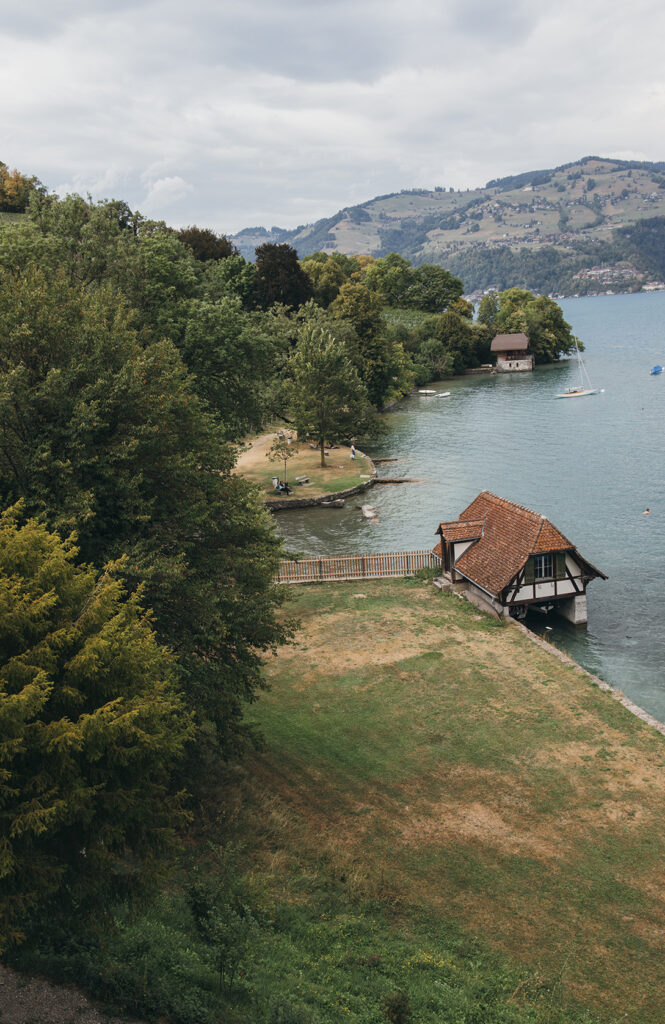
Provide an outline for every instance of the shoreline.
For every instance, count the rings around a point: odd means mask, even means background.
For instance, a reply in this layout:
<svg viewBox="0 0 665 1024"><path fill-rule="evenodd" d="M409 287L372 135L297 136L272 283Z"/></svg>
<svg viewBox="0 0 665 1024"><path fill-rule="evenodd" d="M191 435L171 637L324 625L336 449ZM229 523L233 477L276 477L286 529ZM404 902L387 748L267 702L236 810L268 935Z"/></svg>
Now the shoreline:
<svg viewBox="0 0 665 1024"><path fill-rule="evenodd" d="M312 498L276 499L270 499L264 502L264 506L273 513L293 509L311 508L323 505L358 494L363 493L375 485L378 473L375 465L371 458L362 452L358 451L360 455L368 460L371 475L368 480L351 488Z"/></svg>

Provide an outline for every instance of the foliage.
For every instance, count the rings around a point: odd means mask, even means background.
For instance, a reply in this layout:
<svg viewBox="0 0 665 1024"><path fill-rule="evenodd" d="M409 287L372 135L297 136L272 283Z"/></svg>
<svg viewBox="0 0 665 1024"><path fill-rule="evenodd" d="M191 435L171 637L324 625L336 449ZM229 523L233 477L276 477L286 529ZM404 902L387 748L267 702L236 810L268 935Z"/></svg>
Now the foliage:
<svg viewBox="0 0 665 1024"><path fill-rule="evenodd" d="M528 337L537 363L553 362L563 354L567 354L575 350L575 339L570 326L563 318L561 307L553 300L546 296L537 296L524 289L513 288L498 294L499 309L494 319L493 329L495 333L515 333L524 332ZM578 342L580 348L584 347Z"/></svg>
<svg viewBox="0 0 665 1024"><path fill-rule="evenodd" d="M237 254L237 250L224 234L218 235L212 230L195 226L189 226L178 231L178 238L192 250L196 259L201 261L220 260Z"/></svg>
<svg viewBox="0 0 665 1024"><path fill-rule="evenodd" d="M298 261L298 256L295 249L285 243L279 244L267 243L256 248L256 291L259 305L266 310L278 302L290 308L297 308L310 299L313 294L312 284Z"/></svg>
<svg viewBox="0 0 665 1024"><path fill-rule="evenodd" d="M383 328L382 308L384 303L380 295L370 289L366 284L355 281L348 281L341 286L336 298L330 307L331 316L336 319L343 319L352 324L359 338L363 341L377 336Z"/></svg>
<svg viewBox="0 0 665 1024"><path fill-rule="evenodd" d="M398 989L397 991L390 993L384 998L383 1004L386 1020L391 1024L409 1024L412 1020L412 1014L410 1000L407 992Z"/></svg>
<svg viewBox="0 0 665 1024"><path fill-rule="evenodd" d="M299 455L299 447L297 443L293 443L291 437L277 435L274 439L265 457L271 462L280 461L284 463L284 482L287 483L287 463L293 458Z"/></svg>
<svg viewBox="0 0 665 1024"><path fill-rule="evenodd" d="M665 217L644 218L633 225L617 229L615 233L618 238L625 247L629 255L637 260L651 275L660 280L665 279Z"/></svg>
<svg viewBox="0 0 665 1024"><path fill-rule="evenodd" d="M184 820L172 773L192 733L190 719L175 689L175 663L172 655L157 643L150 618L142 612L138 594L127 597L117 576L118 566L108 565L102 573L75 563L77 551L72 540L63 541L35 519L19 526L17 509L0 516L0 877L0 948L18 937L27 908L51 906L55 895L59 912L86 916L103 911L109 900L135 891L155 878L158 857L173 840L174 827Z"/></svg>
<svg viewBox="0 0 665 1024"><path fill-rule="evenodd" d="M290 379L288 393L293 417L300 440L314 439L320 449L321 467L325 466L324 450L326 442L335 442L356 435L371 418L371 411L366 391L344 345L336 340L330 332L314 325L305 325L301 331L295 350L289 361Z"/></svg>
<svg viewBox="0 0 665 1024"><path fill-rule="evenodd" d="M0 212L23 213L27 208L33 193L38 192L43 192L43 187L36 177L27 178L16 169L10 170L6 164L0 161Z"/></svg>
<svg viewBox="0 0 665 1024"><path fill-rule="evenodd" d="M463 287L461 280L454 277L442 267L430 264L425 264L413 269L408 260L395 253L390 253L386 256L376 260L369 266L363 277L363 283L369 288L380 293L386 305L410 308L432 313L443 312L448 306L462 295Z"/></svg>
<svg viewBox="0 0 665 1024"><path fill-rule="evenodd" d="M423 374L419 376L419 383L427 380L438 379L454 374L459 374L469 367L476 366L487 359L489 351L488 338L485 328L473 324L469 319L466 308L462 308L461 313L451 309L438 316L431 316L422 321L415 329L409 342L409 349L417 366L423 368Z"/></svg>
<svg viewBox="0 0 665 1024"><path fill-rule="evenodd" d="M143 343L131 328L132 315L119 295L104 285L95 290L70 284L65 270L48 273L28 265L21 275L4 273L0 293L0 323L4 344L0 357L0 428L6 441L0 452L0 497L6 504L24 498L29 513L44 513L50 524L64 531L77 530L83 557L98 564L126 553L126 577L132 589L144 582L147 603L154 609L157 634L174 646L189 706L194 708L199 728L199 752L210 742L228 753L239 740L243 707L261 686L261 653L284 637L284 627L275 623L274 610L282 598L272 581L280 547L250 485L231 473L236 455L214 416L202 406L175 346L167 341Z"/></svg>
<svg viewBox="0 0 665 1024"><path fill-rule="evenodd" d="M266 314L246 312L238 295L223 294L215 301L200 299L192 300L180 349L185 363L195 376L194 385L198 394L204 398L220 419L225 434L229 439L238 440L252 428L260 425L265 411L265 389L273 378L282 346L274 324Z"/></svg>
<svg viewBox="0 0 665 1024"><path fill-rule="evenodd" d="M246 310L254 309L258 303L256 288L256 268L254 264L247 261L240 255L234 255L219 261L208 263L205 268L201 284L201 291L204 298L215 301L228 296L238 297Z"/></svg>
<svg viewBox="0 0 665 1024"><path fill-rule="evenodd" d="M359 264L357 259L348 257L338 252L328 253L318 252L304 258L300 264L311 281L314 299L322 308L327 308L336 298L342 285L351 278L353 274L358 272Z"/></svg>

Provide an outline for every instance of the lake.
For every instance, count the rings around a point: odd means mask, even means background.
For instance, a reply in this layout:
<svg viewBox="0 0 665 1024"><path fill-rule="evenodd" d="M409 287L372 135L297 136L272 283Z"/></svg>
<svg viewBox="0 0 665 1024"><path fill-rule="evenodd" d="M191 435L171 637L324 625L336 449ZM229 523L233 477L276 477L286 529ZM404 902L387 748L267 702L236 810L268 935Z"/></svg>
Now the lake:
<svg viewBox="0 0 665 1024"><path fill-rule="evenodd" d="M554 398L557 392L578 383L576 363L567 361L524 374L456 378L436 388L453 392L450 398L407 397L386 415L387 432L367 453L377 457L397 456L400 461L382 466L383 473L417 478L419 483L375 487L366 499L381 513L378 521L365 521L352 498L343 510L315 509L282 513L276 520L290 550L314 555L433 548L438 522L455 519L480 490L487 489L547 516L609 580L593 580L588 589L589 625L578 630L555 616L532 615L526 624L535 629L552 626L551 640L590 670L624 692L659 719L665 721L665 444L663 430L665 375L651 376L648 370L656 363L665 364L665 292L562 300L565 317L585 346L584 361L594 386L605 388L604 394L562 401Z"/></svg>

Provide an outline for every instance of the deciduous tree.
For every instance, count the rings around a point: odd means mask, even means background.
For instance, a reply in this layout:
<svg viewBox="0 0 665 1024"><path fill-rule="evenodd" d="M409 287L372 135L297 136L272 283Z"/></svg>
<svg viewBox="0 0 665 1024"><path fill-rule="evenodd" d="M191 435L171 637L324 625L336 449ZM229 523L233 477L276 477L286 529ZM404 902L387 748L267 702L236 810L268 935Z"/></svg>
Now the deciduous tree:
<svg viewBox="0 0 665 1024"><path fill-rule="evenodd" d="M361 432L371 419L371 409L366 390L342 343L338 342L329 331L314 325L306 325L302 331L295 350L290 360L290 379L289 395L293 418L297 428L299 440L315 440L320 449L321 466L325 467L325 443L346 439Z"/></svg>

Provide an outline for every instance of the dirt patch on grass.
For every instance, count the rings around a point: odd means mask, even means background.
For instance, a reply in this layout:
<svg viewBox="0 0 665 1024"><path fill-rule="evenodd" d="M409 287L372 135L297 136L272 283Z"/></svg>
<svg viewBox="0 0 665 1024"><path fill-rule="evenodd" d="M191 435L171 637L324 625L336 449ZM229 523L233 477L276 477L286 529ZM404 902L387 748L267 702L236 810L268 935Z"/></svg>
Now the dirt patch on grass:
<svg viewBox="0 0 665 1024"><path fill-rule="evenodd" d="M561 846L553 841L547 842L539 835L534 835L505 820L495 809L478 802L462 805L447 801L440 801L425 808L420 808L402 823L402 834L406 843L419 846L424 844L446 845L452 838L497 848L503 853L530 856L545 860L561 857Z"/></svg>
<svg viewBox="0 0 665 1024"><path fill-rule="evenodd" d="M79 990L73 987L54 984L46 980L27 976L0 965L0 1023L5 1024L143 1024L138 1020L125 1017L110 1016L97 1007Z"/></svg>

